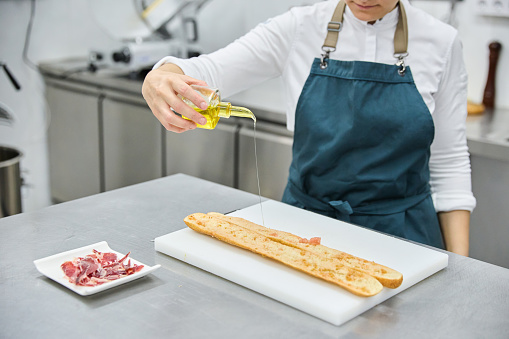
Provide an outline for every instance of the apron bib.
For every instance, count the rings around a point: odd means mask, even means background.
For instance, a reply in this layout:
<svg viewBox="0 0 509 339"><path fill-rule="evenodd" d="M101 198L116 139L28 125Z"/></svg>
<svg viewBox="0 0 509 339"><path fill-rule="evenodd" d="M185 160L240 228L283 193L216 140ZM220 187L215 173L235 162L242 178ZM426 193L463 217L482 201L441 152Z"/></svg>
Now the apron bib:
<svg viewBox="0 0 509 339"><path fill-rule="evenodd" d="M430 148L434 135L434 127L432 118L414 83L410 68L405 67L403 60L406 55L406 32L406 18L403 7L400 3L400 17L395 36L395 52L402 48L397 65L390 65L371 62L328 60L329 48L321 58L316 58L298 101L296 112L292 163L290 169L288 183L283 196L283 202L341 220L440 248L444 247L437 215L430 195L429 178L429 166ZM333 17L328 32L339 33L342 23ZM334 16L343 14L345 4L340 0Z"/></svg>

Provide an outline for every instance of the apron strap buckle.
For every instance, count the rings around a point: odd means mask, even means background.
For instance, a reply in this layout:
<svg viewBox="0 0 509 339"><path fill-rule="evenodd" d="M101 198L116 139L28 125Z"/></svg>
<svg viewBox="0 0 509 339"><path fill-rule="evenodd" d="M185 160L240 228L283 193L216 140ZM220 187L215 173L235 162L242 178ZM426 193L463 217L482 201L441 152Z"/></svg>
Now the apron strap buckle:
<svg viewBox="0 0 509 339"><path fill-rule="evenodd" d="M335 51L336 49L337 48L326 46L322 46L322 50L323 52L321 55L320 69L326 69L328 66L327 58L328 60L329 58L330 53Z"/></svg>
<svg viewBox="0 0 509 339"><path fill-rule="evenodd" d="M328 24L327 30L333 32L340 32L342 28L342 22L338 21L330 21Z"/></svg>
<svg viewBox="0 0 509 339"><path fill-rule="evenodd" d="M399 71L398 69L398 74L401 76L405 76L406 66L404 62L404 58L408 56L408 53L403 53L397 54L396 52L393 56L399 60L396 62L396 66L400 67Z"/></svg>

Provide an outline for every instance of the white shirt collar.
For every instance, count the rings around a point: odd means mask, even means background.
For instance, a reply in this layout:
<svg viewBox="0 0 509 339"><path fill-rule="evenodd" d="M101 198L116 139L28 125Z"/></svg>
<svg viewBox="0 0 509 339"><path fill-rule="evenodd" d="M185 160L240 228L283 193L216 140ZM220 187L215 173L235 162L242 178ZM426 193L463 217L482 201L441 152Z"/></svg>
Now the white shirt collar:
<svg viewBox="0 0 509 339"><path fill-rule="evenodd" d="M399 6L396 6L392 11L387 14L382 18L376 21L372 26L378 29L383 29L395 27L397 25L399 13ZM369 25L367 21L364 21L357 19L347 4L344 15L345 19L357 26L356 27Z"/></svg>

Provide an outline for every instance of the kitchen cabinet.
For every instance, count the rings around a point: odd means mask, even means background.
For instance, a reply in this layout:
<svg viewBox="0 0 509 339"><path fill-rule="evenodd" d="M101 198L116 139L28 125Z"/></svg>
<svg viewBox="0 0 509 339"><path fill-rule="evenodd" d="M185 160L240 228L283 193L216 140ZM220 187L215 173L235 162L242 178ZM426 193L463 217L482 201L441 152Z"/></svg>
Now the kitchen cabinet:
<svg viewBox="0 0 509 339"><path fill-rule="evenodd" d="M119 94L111 95L107 93L100 103L102 120L104 172L104 187L106 191L158 178L163 176L163 137L164 129L159 122L155 119L145 103L140 100L127 99Z"/></svg>
<svg viewBox="0 0 509 339"><path fill-rule="evenodd" d="M164 175L163 167L164 129L154 117L142 98L119 92L109 91L97 86L89 86L62 79L46 79L46 96L51 116L48 134L51 196L54 202L63 202L134 184L158 178Z"/></svg>
<svg viewBox="0 0 509 339"><path fill-rule="evenodd" d="M67 63L43 64L41 69L48 88L47 93L48 103L53 115L49 132L51 191L54 202L62 202L178 173L182 173L253 193L258 194L255 165L252 120L237 118L222 119L213 131L198 129L179 134L166 131L154 117L141 95L141 81L101 71L95 73L85 72L69 73L73 69L80 69L74 60ZM257 144L259 160L261 193L264 197L280 200L286 185L291 156L292 134L286 130L284 114L258 110L248 102L240 100L239 104L252 108L257 118Z"/></svg>
<svg viewBox="0 0 509 339"><path fill-rule="evenodd" d="M63 86L57 82L48 81L46 88L46 96L49 108L50 121L48 135L51 193L54 200L58 202L71 200L95 194L101 192L100 140L99 117L97 109L99 93L87 87L79 86Z"/></svg>
<svg viewBox="0 0 509 339"><path fill-rule="evenodd" d="M509 238L509 210L506 205L509 200L509 109L496 109L493 116L487 115L473 116L467 119L467 131L468 145L471 156L472 178L472 191L478 203L471 216L470 229L470 257L504 267L509 268L509 246L506 245Z"/></svg>
<svg viewBox="0 0 509 339"><path fill-rule="evenodd" d="M239 189L256 194L258 194L258 186L256 169L255 148L255 139L258 159L258 165L261 195L276 200L281 200L287 181L289 168L292 158L292 148L293 140L292 133L287 130L283 125L272 124L263 122L257 122L255 131L252 124L243 124L240 130L239 141Z"/></svg>
<svg viewBox="0 0 509 339"><path fill-rule="evenodd" d="M179 173L183 173L232 187L236 187L237 149L237 135L239 127L235 119L222 119L213 131L210 130L198 129L179 134L171 132L166 132L166 175Z"/></svg>
<svg viewBox="0 0 509 339"><path fill-rule="evenodd" d="M470 256L477 259L495 264L504 267L509 268L509 248L508 244L509 236L509 209L507 208L509 200L509 162L482 156L471 155L472 175L472 187L474 195L477 200L477 205L471 216L470 239Z"/></svg>

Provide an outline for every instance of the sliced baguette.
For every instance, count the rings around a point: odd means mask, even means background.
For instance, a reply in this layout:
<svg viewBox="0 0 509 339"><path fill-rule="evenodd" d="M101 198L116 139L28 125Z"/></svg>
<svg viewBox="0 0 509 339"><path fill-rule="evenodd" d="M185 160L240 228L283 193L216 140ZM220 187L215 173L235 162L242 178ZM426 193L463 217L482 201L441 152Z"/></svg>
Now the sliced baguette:
<svg viewBox="0 0 509 339"><path fill-rule="evenodd" d="M196 231L213 237L225 242L261 255L280 262L293 268L337 285L357 295L366 297L375 295L380 292L383 288L382 284L370 275L340 264L337 260L317 255L307 250L285 245L280 242L271 240L269 237L214 216L201 213L195 213L186 217L184 221L190 228Z"/></svg>
<svg viewBox="0 0 509 339"><path fill-rule="evenodd" d="M402 284L403 276L400 272L385 266L349 254L344 252L321 245L314 245L299 242L302 238L296 235L287 232L271 229L251 222L242 218L226 216L217 212L208 213L208 215L236 224L250 230L257 232L266 236L273 241L277 241L288 246L292 246L301 249L310 251L320 256L334 259L341 264L364 272L374 277L384 286L390 288L397 288Z"/></svg>

